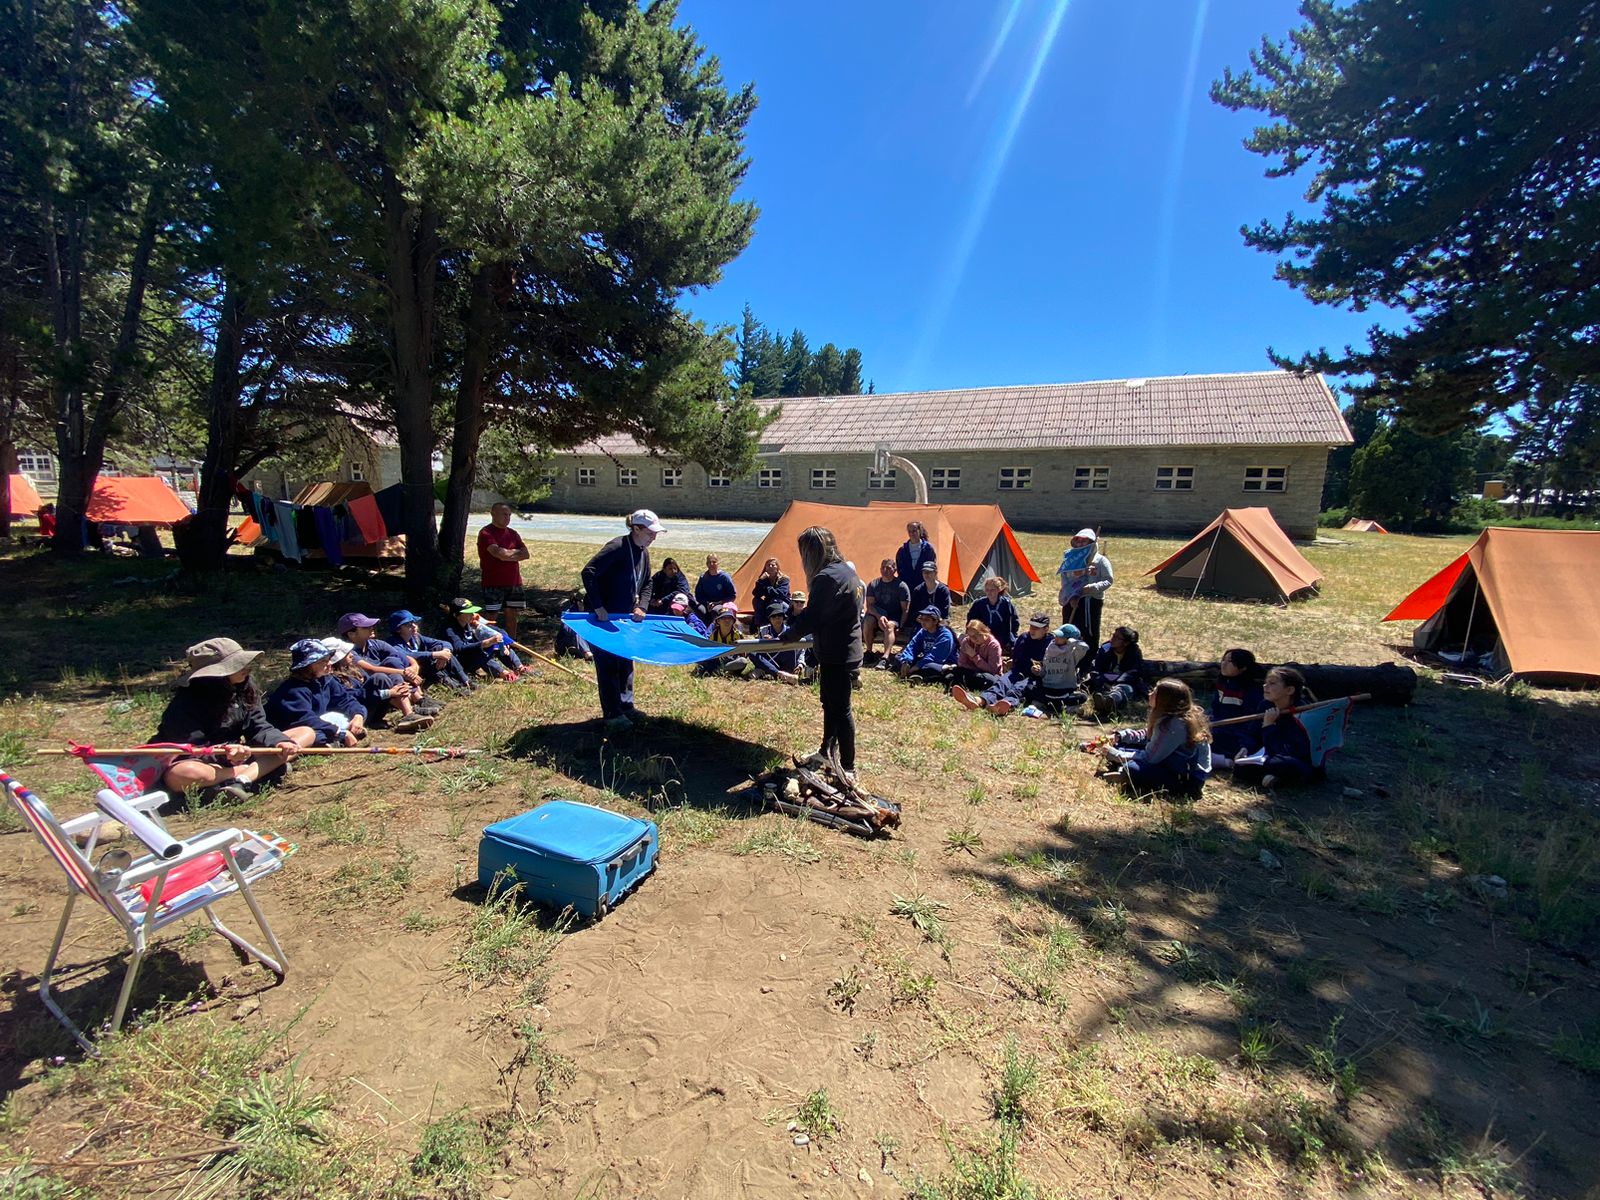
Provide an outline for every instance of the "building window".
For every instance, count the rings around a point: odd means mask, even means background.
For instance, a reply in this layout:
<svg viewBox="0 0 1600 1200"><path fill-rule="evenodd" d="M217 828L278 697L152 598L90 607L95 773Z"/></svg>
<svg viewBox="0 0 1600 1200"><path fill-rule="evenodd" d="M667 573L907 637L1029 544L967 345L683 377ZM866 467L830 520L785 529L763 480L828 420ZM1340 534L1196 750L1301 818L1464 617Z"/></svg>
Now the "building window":
<svg viewBox="0 0 1600 1200"><path fill-rule="evenodd" d="M24 452L17 455L17 469L19 473L48 479L54 477L52 457L44 453L28 453Z"/></svg>
<svg viewBox="0 0 1600 1200"><path fill-rule="evenodd" d="M1109 466L1081 466L1074 469L1073 490L1107 490L1109 486Z"/></svg>
<svg viewBox="0 0 1600 1200"><path fill-rule="evenodd" d="M1032 483L1032 469L1025 467L1007 467L1000 468L998 486L1000 490L1030 490Z"/></svg>
<svg viewBox="0 0 1600 1200"><path fill-rule="evenodd" d="M363 465L357 462L351 462L349 466L350 481L355 482L364 482L366 478Z"/></svg>
<svg viewBox="0 0 1600 1200"><path fill-rule="evenodd" d="M576 481L578 487L593 487L597 485L597 469L593 467L578 467L576 473Z"/></svg>
<svg viewBox="0 0 1600 1200"><path fill-rule="evenodd" d="M936 467L931 469L929 484L930 490L959 490L961 477L961 468Z"/></svg>
<svg viewBox="0 0 1600 1200"><path fill-rule="evenodd" d="M1186 491L1193 490L1195 468L1191 466L1158 466L1154 486L1156 490Z"/></svg>
<svg viewBox="0 0 1600 1200"><path fill-rule="evenodd" d="M758 488L767 489L775 489L783 487L783 468L761 468L758 475L757 484Z"/></svg>
<svg viewBox="0 0 1600 1200"><path fill-rule="evenodd" d="M832 468L812 468L811 473L811 488L818 490L828 490L836 488L836 470Z"/></svg>
<svg viewBox="0 0 1600 1200"><path fill-rule="evenodd" d="M552 467L547 467L540 470L540 480L542 485L546 487L553 487L558 481L560 477L560 470Z"/></svg>
<svg viewBox="0 0 1600 1200"><path fill-rule="evenodd" d="M897 469L889 468L882 472L874 471L869 469L867 477L867 489L872 490L893 490L897 488Z"/></svg>
<svg viewBox="0 0 1600 1200"><path fill-rule="evenodd" d="M1243 492L1286 492L1287 467L1277 466L1254 466L1245 468Z"/></svg>
<svg viewBox="0 0 1600 1200"><path fill-rule="evenodd" d="M617 486L622 487L634 487L638 485L638 470L634 468L618 467L617 472Z"/></svg>
<svg viewBox="0 0 1600 1200"><path fill-rule="evenodd" d="M682 486L683 472L682 468L661 468L661 487L666 488L676 488Z"/></svg>
<svg viewBox="0 0 1600 1200"><path fill-rule="evenodd" d="M732 484L732 476L725 473L716 472L708 474L708 486L712 488L729 488Z"/></svg>

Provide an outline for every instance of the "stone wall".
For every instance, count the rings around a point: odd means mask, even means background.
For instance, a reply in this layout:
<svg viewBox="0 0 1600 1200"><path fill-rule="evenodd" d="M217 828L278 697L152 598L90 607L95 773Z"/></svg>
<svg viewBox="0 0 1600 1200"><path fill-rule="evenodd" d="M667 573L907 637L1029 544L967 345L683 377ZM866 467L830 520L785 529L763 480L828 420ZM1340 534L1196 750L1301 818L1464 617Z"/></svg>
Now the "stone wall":
<svg viewBox="0 0 1600 1200"><path fill-rule="evenodd" d="M1314 538L1328 454L1323 445L1265 448L1213 448L927 452L914 459L929 479L931 503L999 503L1014 526L1030 530L1065 530L1094 525L1109 531L1193 534L1226 507L1266 506L1292 538ZM893 487L869 488L870 454L845 453L824 455L778 455L761 460L757 475L713 488L704 469L686 463L676 487L663 481L671 465L642 455L615 460L600 455L559 455L550 497L539 507L558 511L623 514L644 506L666 517L775 520L792 500L858 505L874 500L915 501L912 485L902 472ZM1246 491L1246 470L1251 467L1284 468L1283 492ZM1158 468L1193 468L1187 490L1157 488ZM1078 487L1080 469L1106 468L1104 488ZM1027 488L1002 488L1002 469L1031 471ZM938 488L938 471L960 471L958 488ZM813 473L832 470L832 487L813 486ZM773 486L761 486L761 469L783 472ZM621 469L638 473L632 487L618 483ZM584 471L592 472L592 483L579 482Z"/></svg>

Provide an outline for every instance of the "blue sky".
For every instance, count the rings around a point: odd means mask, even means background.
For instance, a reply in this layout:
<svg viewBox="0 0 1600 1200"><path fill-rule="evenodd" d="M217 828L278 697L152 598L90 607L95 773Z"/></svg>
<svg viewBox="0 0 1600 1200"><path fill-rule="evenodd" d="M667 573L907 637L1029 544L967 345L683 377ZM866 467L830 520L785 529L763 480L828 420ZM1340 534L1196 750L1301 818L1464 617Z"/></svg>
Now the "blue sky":
<svg viewBox="0 0 1600 1200"><path fill-rule="evenodd" d="M770 327L862 348L866 375L885 391L1266 369L1266 346L1293 352L1360 339L1372 317L1314 306L1274 278L1271 258L1243 246L1238 227L1298 206L1304 182L1265 179L1265 161L1241 147L1253 119L1214 106L1206 91L1225 65L1242 67L1264 33L1278 39L1297 23L1294 0L871 0L774 3L767 0L682 0L680 13L720 60L729 83L754 82L761 102L746 140L752 164L742 193L762 208L752 243L716 286L689 297L691 311L712 324L736 324L746 301Z"/></svg>

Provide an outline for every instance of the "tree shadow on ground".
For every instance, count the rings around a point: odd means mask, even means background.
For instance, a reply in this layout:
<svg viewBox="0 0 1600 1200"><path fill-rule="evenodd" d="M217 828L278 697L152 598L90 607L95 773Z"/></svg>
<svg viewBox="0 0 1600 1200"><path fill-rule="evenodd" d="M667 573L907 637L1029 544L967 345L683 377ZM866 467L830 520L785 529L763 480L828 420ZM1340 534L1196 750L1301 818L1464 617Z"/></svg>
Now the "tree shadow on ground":
<svg viewBox="0 0 1600 1200"><path fill-rule="evenodd" d="M1407 849L1407 830L1389 802L1368 796L1354 803L1333 783L1261 799L1242 815L1233 804L1153 805L1147 818L1096 824L1066 816L1007 854L977 858L954 871L1040 908L1001 931L1000 972L1024 998L1041 986L1073 987L1068 961L1091 981L1072 1006L1081 1046L1107 1034L1112 1023L1157 1034L1161 1045L1239 1064L1264 1079L1264 1097L1238 1108L1221 1095L1188 1106L1153 1099L1137 1118L1148 1137L1194 1140L1227 1153L1244 1143L1303 1167L1316 1145L1359 1162L1362 1147L1377 1147L1391 1164L1444 1176L1448 1163L1474 1162L1553 1195L1581 1194L1596 1182L1600 1137L1589 1117L1598 1096L1594 1081L1549 1054L1563 1032L1593 1025L1586 998L1599 981L1587 961L1516 933L1516 914L1474 892L1449 864ZM1039 946L1058 947L1059 982L1041 984Z"/></svg>
<svg viewBox="0 0 1600 1200"><path fill-rule="evenodd" d="M759 797L751 793L729 794L729 789L786 760L771 747L739 738L712 726L696 724L673 717L645 717L633 729L620 733L609 731L598 717L589 720L546 724L519 731L509 742L505 754L514 759L532 760L588 786L627 798L647 808L686 805L736 818L760 815Z"/></svg>

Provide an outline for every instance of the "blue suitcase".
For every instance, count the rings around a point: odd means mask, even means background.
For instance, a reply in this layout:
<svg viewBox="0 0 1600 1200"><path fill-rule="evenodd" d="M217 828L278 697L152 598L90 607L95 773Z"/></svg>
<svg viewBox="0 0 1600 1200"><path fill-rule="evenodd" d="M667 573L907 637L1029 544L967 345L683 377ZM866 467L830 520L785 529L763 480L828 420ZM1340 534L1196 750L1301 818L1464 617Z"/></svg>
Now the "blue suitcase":
<svg viewBox="0 0 1600 1200"><path fill-rule="evenodd" d="M655 869L659 843L658 830L653 821L626 817L592 805L558 799L485 828L479 850L479 883L488 890L498 874L505 873L505 883L521 883L525 899L560 910L570 907L585 916L598 920Z"/></svg>

